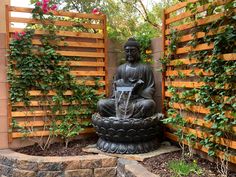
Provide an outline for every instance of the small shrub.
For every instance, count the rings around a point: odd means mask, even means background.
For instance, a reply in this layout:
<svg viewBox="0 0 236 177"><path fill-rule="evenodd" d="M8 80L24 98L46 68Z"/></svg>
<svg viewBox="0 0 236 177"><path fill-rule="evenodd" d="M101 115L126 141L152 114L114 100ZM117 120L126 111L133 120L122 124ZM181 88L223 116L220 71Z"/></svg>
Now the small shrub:
<svg viewBox="0 0 236 177"><path fill-rule="evenodd" d="M201 168L199 167L195 161L191 163L188 163L183 160L173 160L168 163L168 167L174 174L174 176L180 177L184 176L188 176L192 173L199 175L201 175L203 173Z"/></svg>

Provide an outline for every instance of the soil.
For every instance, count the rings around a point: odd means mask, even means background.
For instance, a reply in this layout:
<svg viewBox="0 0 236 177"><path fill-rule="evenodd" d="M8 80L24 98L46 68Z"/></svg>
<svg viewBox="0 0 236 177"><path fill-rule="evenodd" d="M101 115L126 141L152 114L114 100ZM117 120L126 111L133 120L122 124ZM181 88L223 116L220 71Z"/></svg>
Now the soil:
<svg viewBox="0 0 236 177"><path fill-rule="evenodd" d="M89 137L82 139L74 140L70 142L69 143L67 148L65 147L65 143L54 143L50 145L50 148L43 150L36 144L34 144L34 145L21 148L14 150L17 152L29 155L42 156L70 156L87 155L92 153L83 152L82 149L88 145L94 144L97 142L98 138L95 136L91 137Z"/></svg>
<svg viewBox="0 0 236 177"><path fill-rule="evenodd" d="M180 160L182 156L181 153L181 151L176 151L178 152L175 152L164 154L154 157L147 159L143 162L142 163L143 166L153 173L160 175L162 177L171 177L175 175L168 169L168 162L174 160ZM205 177L219 177L221 176L217 168L217 164L211 162L207 160L201 158L197 155L193 155L192 157L186 157L184 158L187 163L192 163L194 160L202 170L203 173L201 175L193 174L187 177L200 177L198 176ZM228 177L236 177L236 173L230 171Z"/></svg>

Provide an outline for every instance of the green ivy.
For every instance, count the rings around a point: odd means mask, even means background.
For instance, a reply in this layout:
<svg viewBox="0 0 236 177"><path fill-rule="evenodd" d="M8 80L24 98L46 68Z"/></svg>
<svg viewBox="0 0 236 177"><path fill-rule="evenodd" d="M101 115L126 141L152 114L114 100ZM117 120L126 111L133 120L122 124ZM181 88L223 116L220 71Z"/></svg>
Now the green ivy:
<svg viewBox="0 0 236 177"><path fill-rule="evenodd" d="M58 49L58 42L63 41L63 38L56 36L57 27L54 24L53 17L54 17L52 13L48 13L46 18L42 12L37 5L36 8L32 11L33 17L41 21L42 29L47 30L49 34L45 34L40 37L41 45L32 45L32 39L34 35L34 30L27 29L22 33L15 33L15 38L10 43L10 50L8 74L8 80L11 86L10 89L10 98L12 103L23 102L25 110L33 111L29 104L34 98L28 93L32 90L40 90L43 95L39 101L41 110L50 110L53 114L51 119L52 123L49 128L48 128L53 136L57 136L61 138L65 141L67 146L70 139L76 136L87 126L91 126L89 122L85 121L79 121L77 119L90 118L96 109L96 104L99 99L103 97L103 95L98 95L97 90L100 88L99 79L94 80L96 86L86 86L85 83L79 84L78 85L76 77L70 74L70 68L66 63L70 58L62 56L56 52ZM47 95L51 90L55 92L55 96L49 96ZM25 132L27 128L23 127L20 127L20 132ZM71 91L72 95L67 96L64 92ZM45 20L50 20L50 24L45 24ZM14 121L12 125L17 125ZM12 128L19 128L19 126L16 126ZM67 104L66 108L63 104ZM63 62L66 64L61 64Z"/></svg>
<svg viewBox="0 0 236 177"><path fill-rule="evenodd" d="M210 113L205 115L204 120L213 122L213 123L211 128L199 127L203 132L209 132L213 136L203 139L199 139L190 135L185 135L180 129L176 133L180 139L185 139L191 144L198 142L209 149L208 153L211 157L216 154L216 150L220 150L228 154L228 152L234 153L235 152L221 145L214 143L217 138L222 137L228 139L235 139L235 134L232 130L232 127L236 125L236 95L236 62L223 60L221 58L223 54L232 53L236 53L236 24L235 22L236 18L234 10L235 6L235 2L230 2L219 8L215 6L214 2L208 1L200 1L197 3L189 3L186 8L193 13L196 13L197 7L201 6L208 3L212 3L207 10L207 15L212 15L220 12L224 12L224 16L221 18L209 24L200 26L195 26L195 29L191 31L194 39L186 44L186 47L190 47L195 48L198 44L205 43L213 43L214 47L212 51L208 50L202 51L193 51L188 54L189 59L194 58L198 59L198 63L190 66L200 68L206 71L210 71L214 74L210 76L204 76L203 74L197 75L192 75L201 79L199 80L208 84L199 88L187 89L180 89L173 87L168 87L168 90L172 95L168 101L171 106L174 103L182 103L185 105L190 105L194 104L198 106L203 106L209 109ZM164 67L174 58L176 59L175 54L176 49L179 42L179 35L177 31L172 30L169 36L170 42L167 49L167 54L162 60ZM164 121L164 123L172 124L176 126L194 126L186 123L182 118L181 109L178 111L172 108L167 107L167 117ZM208 33L209 31L213 31L213 35L207 35L203 38L197 39L196 32L203 32ZM185 79L186 76L182 73L179 73L178 78ZM225 26L224 30L218 32L219 26ZM233 118L227 118L227 112L229 112ZM194 20L198 20L200 18L196 15ZM180 96L177 91L182 91ZM175 79L175 77L170 77L170 79ZM193 111L192 114L196 114Z"/></svg>

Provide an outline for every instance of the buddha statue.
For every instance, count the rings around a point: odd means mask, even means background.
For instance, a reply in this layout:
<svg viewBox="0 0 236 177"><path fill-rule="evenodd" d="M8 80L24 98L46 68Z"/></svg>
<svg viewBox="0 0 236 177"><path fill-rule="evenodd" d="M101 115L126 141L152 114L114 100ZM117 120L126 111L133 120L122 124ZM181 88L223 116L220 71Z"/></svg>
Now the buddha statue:
<svg viewBox="0 0 236 177"><path fill-rule="evenodd" d="M153 73L151 67L140 62L140 45L134 38L131 38L125 43L124 47L126 58L126 63L119 66L115 75L113 85L113 95L109 98L99 100L98 105L98 113L93 114L92 119L92 123L99 137L95 147L101 151L110 153L127 154L145 153L157 149L163 136L162 125L160 120L163 116L160 114L155 114L156 105L153 99L153 95L155 91L155 86Z"/></svg>
<svg viewBox="0 0 236 177"><path fill-rule="evenodd" d="M107 99L103 99L98 102L98 111L102 117L112 117L117 116L116 109L119 109L120 114L124 117L124 113L126 118L130 117L135 118L143 118L151 116L155 113L155 109L156 105L153 99L153 97L155 90L155 86L153 73L151 67L145 64L140 63L141 58L140 57L140 44L133 38L129 38L127 42L125 43L124 48L126 59L126 63L119 66L114 78L113 87L113 93L111 97ZM130 88L131 93L128 105L125 104L125 101L119 103L117 108L115 97L115 91L119 88Z"/></svg>

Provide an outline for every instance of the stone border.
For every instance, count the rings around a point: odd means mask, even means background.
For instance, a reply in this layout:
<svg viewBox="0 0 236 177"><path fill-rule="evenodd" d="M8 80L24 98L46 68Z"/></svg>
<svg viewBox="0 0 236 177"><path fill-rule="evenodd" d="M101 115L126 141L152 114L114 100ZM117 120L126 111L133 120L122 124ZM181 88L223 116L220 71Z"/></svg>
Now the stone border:
<svg viewBox="0 0 236 177"><path fill-rule="evenodd" d="M91 155L77 156L55 157L48 157L32 156L19 153L13 151L9 149L4 150L0 150L0 176L13 177L107 177L115 177L116 175L117 158L104 155Z"/></svg>
<svg viewBox="0 0 236 177"><path fill-rule="evenodd" d="M0 150L0 177L159 177L159 175L156 175L150 172L137 161L133 160L128 160L123 158L119 158L101 154L86 155L80 156L67 156L63 157L49 156L45 157L39 156L32 156L24 154L19 153L9 149Z"/></svg>

